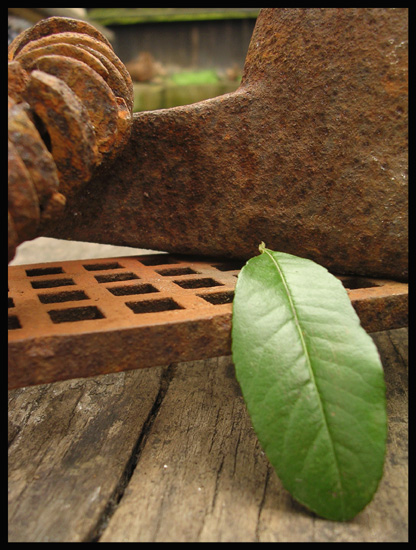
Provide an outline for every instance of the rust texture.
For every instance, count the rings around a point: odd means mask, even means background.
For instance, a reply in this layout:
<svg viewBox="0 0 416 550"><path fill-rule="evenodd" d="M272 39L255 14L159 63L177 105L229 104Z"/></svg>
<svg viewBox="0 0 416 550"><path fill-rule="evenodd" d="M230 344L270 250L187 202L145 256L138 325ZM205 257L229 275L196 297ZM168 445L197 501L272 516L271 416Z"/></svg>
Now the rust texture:
<svg viewBox="0 0 416 550"><path fill-rule="evenodd" d="M24 164L36 192L35 202L38 201L40 222L44 222L48 219L57 217L62 211L65 204L65 197L58 192L59 182L55 162L35 126L32 119L28 104L11 102L8 113L8 138L12 142ZM13 200L9 206L14 213ZM12 162L11 170L15 170ZM40 225L36 233L42 229Z"/></svg>
<svg viewBox="0 0 416 550"><path fill-rule="evenodd" d="M27 85L28 79L28 75L21 64L15 61L13 61L8 63L8 93L9 97L13 99L16 103L23 101L22 93L23 93Z"/></svg>
<svg viewBox="0 0 416 550"><path fill-rule="evenodd" d="M66 32L62 32L41 38L28 42L16 55L16 60L35 49L42 48L50 45L66 43L83 48L99 58L105 65L108 70L109 67L112 77L112 82L118 81L118 85L115 89L117 96L123 97L127 102L129 107L132 108L133 104L132 83L131 78L125 67L110 47L98 39L81 33Z"/></svg>
<svg viewBox="0 0 416 550"><path fill-rule="evenodd" d="M12 142L8 139L8 210L12 220L15 234L23 240L33 239L36 234L39 223L39 205L35 189L31 179L29 173L16 148Z"/></svg>
<svg viewBox="0 0 416 550"><path fill-rule="evenodd" d="M117 136L117 123L118 109L114 94L103 78L82 61L58 55L49 55L38 58L36 65L37 69L46 73L54 75L67 84L71 90L78 98L86 109L95 134L95 141L100 152L109 152ZM96 109L98 104L101 109Z"/></svg>
<svg viewBox="0 0 416 550"><path fill-rule="evenodd" d="M9 160L8 223L9 228L8 257L9 261L13 258L18 244L41 235L47 221L57 223L67 198L78 188L89 181L97 166L115 157L125 145L130 135L132 116L133 95L131 78L105 37L88 23L66 18L50 18L40 22L17 37L9 47L8 80L8 114Z"/></svg>
<svg viewBox="0 0 416 550"><path fill-rule="evenodd" d="M75 186L84 183L89 180L98 161L98 149L94 137L94 130L86 109L62 79L38 70L31 72L31 77L25 93L26 98L30 106L43 122L51 139L53 154L57 169L62 191L66 194Z"/></svg>
<svg viewBox="0 0 416 550"><path fill-rule="evenodd" d="M9 388L161 365L176 361L184 361L231 354L231 331L232 303L237 276L243 262L226 263L222 260L195 258L161 254L156 255L59 262L9 267ZM407 326L407 284L392 281L345 277L340 277L365 329L370 332Z"/></svg>
<svg viewBox="0 0 416 550"><path fill-rule="evenodd" d="M127 146L109 170L99 170L87 186L69 201L63 218L57 226L48 228L48 236L177 252L245 258L255 255L261 240L270 248L313 259L333 272L407 281L408 274L407 132L408 26L408 8L264 8L260 12L247 55L242 84L236 92L188 106L134 115L132 134Z"/></svg>
<svg viewBox="0 0 416 550"><path fill-rule="evenodd" d="M9 66L12 64L20 66L27 70L31 70L40 58L52 55L58 55L75 59L83 62L103 78L106 79L108 75L108 71L97 57L90 53L86 50L72 44L60 43L33 49L29 51L26 55L19 56L19 62L9 62Z"/></svg>
<svg viewBox="0 0 416 550"><path fill-rule="evenodd" d="M104 43L112 49L110 42L94 27L86 22L77 19L58 17L55 16L41 20L37 24L18 36L16 38L9 47L8 54L9 61L13 60L22 48L27 44L49 35L65 32L80 33L88 35Z"/></svg>

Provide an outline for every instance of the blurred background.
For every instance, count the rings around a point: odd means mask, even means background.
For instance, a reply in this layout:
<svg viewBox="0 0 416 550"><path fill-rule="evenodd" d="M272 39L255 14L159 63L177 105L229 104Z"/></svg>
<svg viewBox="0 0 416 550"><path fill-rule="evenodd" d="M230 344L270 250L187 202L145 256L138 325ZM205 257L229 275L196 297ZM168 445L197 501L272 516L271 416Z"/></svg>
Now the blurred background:
<svg viewBox="0 0 416 550"><path fill-rule="evenodd" d="M134 111L138 112L172 107L189 104L235 91L239 86L249 43L260 8L8 8L8 44L21 32L45 17L56 16L71 17L87 21L101 31L111 43L116 53L131 74L134 86ZM141 254L154 251L89 243L70 242L41 237L20 245L10 265L44 262Z"/></svg>
<svg viewBox="0 0 416 550"><path fill-rule="evenodd" d="M239 85L249 43L260 8L9 8L9 42L21 31L43 18L55 15L72 17L86 20L95 26L110 40L116 53L126 66L132 77L135 89L135 111L160 109L192 103L234 91Z"/></svg>

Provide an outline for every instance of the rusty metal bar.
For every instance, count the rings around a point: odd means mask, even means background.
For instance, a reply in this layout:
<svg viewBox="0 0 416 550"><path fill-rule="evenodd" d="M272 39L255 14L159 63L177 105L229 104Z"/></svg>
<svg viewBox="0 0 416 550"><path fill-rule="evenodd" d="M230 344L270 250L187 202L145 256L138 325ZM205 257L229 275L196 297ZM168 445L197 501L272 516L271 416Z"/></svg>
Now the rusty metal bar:
<svg viewBox="0 0 416 550"><path fill-rule="evenodd" d="M184 107L135 114L130 142L108 171L99 169L92 181L68 202L62 220L46 229L48 236L184 253L249 258L257 253L258 242L265 241L270 248L313 259L333 272L406 281L408 276L408 151L407 147L408 73L408 8L264 8L260 12L247 55L242 83L236 92Z"/></svg>
<svg viewBox="0 0 416 550"><path fill-rule="evenodd" d="M59 262L9 267L9 389L31 385L167 364L171 362L199 359L229 354L233 295L237 276L243 263L212 259L189 258L167 254ZM407 326L407 284L390 281L340 276L365 329L370 332Z"/></svg>

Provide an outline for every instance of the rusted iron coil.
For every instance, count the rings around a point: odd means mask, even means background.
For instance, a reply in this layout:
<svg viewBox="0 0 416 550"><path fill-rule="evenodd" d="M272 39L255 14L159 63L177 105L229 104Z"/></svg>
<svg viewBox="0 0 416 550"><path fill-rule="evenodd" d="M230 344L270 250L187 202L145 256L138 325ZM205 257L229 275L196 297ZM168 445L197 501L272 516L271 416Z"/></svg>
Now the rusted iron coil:
<svg viewBox="0 0 416 550"><path fill-rule="evenodd" d="M9 46L8 59L8 235L8 262L12 259L19 244L42 234L43 224L59 216L72 192L90 180L98 166L106 160L113 159L124 147L130 135L133 103L133 87L130 75L105 37L92 26L85 22L68 18L52 17L42 21L19 35Z"/></svg>

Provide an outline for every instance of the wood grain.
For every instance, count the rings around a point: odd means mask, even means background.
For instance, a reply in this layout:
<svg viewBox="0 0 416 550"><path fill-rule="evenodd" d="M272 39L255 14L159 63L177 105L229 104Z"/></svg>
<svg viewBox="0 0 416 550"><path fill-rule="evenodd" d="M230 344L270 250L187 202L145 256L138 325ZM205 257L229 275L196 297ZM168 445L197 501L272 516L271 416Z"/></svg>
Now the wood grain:
<svg viewBox="0 0 416 550"><path fill-rule="evenodd" d="M407 328L372 334L379 349L385 372L388 396L389 434L385 473L373 501L350 523L337 523L318 518L296 503L284 489L259 446L234 375L234 368L230 357L213 358L152 369L135 371L23 389L9 392L10 439L9 494L9 542L16 542L390 542L408 541L407 474Z"/></svg>
<svg viewBox="0 0 416 550"><path fill-rule="evenodd" d="M78 380L16 390L9 393L9 542L81 542L88 539L123 485L123 476L128 469L140 437L160 391L162 371L157 368L145 372L123 373L87 380Z"/></svg>

